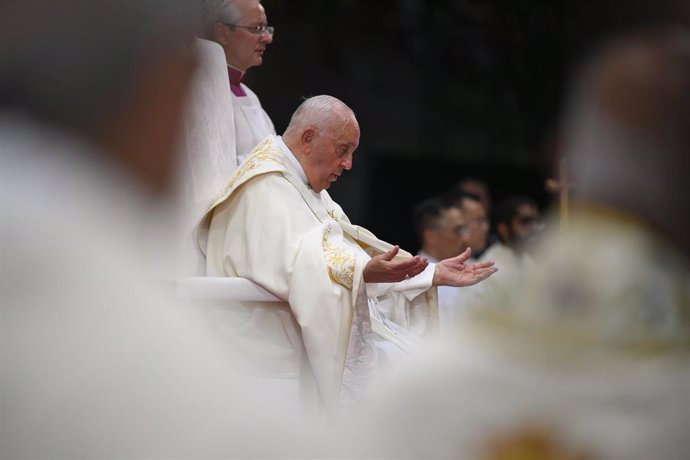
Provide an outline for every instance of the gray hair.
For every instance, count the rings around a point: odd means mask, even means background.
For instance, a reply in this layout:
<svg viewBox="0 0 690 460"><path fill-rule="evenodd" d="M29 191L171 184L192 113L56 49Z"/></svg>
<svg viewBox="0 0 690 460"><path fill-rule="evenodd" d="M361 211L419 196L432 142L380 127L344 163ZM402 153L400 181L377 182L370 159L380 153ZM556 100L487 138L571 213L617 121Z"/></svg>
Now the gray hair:
<svg viewBox="0 0 690 460"><path fill-rule="evenodd" d="M239 8L235 0L203 0L203 18L205 38L210 39L214 38L212 32L213 26L216 22L237 24L243 19ZM261 3L261 0L256 0L260 3Z"/></svg>
<svg viewBox="0 0 690 460"><path fill-rule="evenodd" d="M184 52L198 31L201 15L200 7L193 8L194 2L182 0L63 0L59 2L48 0L3 0L0 7L0 109L22 110L32 116L77 132L88 137L98 136L101 130L121 108L145 68L154 64L159 56L172 52Z"/></svg>
<svg viewBox="0 0 690 460"><path fill-rule="evenodd" d="M304 129L310 126L320 129L327 130L350 120L356 120L355 115L351 108L340 100L332 96L326 95L319 95L305 99L293 114L284 135L290 135L297 131Z"/></svg>

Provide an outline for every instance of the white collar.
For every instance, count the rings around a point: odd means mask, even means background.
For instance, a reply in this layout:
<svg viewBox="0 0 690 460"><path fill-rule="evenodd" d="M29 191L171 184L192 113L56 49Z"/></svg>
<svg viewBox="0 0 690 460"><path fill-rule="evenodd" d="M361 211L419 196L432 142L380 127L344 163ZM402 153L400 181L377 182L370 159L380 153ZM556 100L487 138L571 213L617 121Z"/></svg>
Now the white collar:
<svg viewBox="0 0 690 460"><path fill-rule="evenodd" d="M284 142L281 136L276 136L276 141L280 149L290 162L293 167L296 171L304 184L309 186L308 179L304 170L302 166L294 155Z"/></svg>

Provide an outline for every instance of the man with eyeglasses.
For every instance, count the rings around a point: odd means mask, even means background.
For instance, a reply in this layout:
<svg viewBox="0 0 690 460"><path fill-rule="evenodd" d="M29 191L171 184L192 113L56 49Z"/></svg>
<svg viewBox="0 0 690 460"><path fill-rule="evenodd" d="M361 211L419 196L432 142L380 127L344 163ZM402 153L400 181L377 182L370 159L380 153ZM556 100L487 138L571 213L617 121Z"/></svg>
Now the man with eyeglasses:
<svg viewBox="0 0 690 460"><path fill-rule="evenodd" d="M242 82L249 68L261 65L266 47L273 41L274 27L268 26L265 11L259 0L205 0L204 7L206 38L219 44L223 49L227 62L234 119L237 163L241 163L253 148L267 136L276 134L274 126L255 93Z"/></svg>

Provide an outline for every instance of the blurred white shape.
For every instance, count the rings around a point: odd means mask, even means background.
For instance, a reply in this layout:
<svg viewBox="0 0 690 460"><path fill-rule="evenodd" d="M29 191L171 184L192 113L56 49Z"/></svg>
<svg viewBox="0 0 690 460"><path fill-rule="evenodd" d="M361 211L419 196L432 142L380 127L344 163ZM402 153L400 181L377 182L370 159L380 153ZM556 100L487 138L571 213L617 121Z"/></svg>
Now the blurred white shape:
<svg viewBox="0 0 690 460"><path fill-rule="evenodd" d="M200 63L189 96L184 121L178 180L179 223L181 235L180 268L181 276L198 276L205 275L205 260L197 245L197 225L215 199L221 194L236 168L236 159L235 124L225 56L221 47L217 43L196 38L195 47Z"/></svg>

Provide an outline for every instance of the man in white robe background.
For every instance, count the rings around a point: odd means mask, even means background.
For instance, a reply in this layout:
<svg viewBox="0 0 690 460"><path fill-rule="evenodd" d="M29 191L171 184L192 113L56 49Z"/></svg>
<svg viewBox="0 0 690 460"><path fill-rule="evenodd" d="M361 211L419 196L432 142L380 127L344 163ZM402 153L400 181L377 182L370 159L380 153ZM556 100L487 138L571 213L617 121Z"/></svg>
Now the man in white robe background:
<svg viewBox="0 0 690 460"><path fill-rule="evenodd" d="M479 260L491 260L501 267L501 272L486 282L476 286L466 292L466 306L470 309L486 307L499 308L508 306L517 291L521 290L524 284L524 274L534 268L534 262L529 252L539 236L543 226L537 204L531 199L524 196L509 196L500 201L495 207L493 219L497 241L484 252Z"/></svg>
<svg viewBox="0 0 690 460"><path fill-rule="evenodd" d="M427 258L430 262L434 263L447 258L455 257L468 248L465 238L468 230L462 211L453 203L440 197L436 197L424 201L417 206L414 211L414 220L415 230L420 242L421 247L418 255ZM461 297L464 290L451 286L442 286L438 287L439 325L442 333L452 331L452 324L456 322L461 314L460 310L464 308Z"/></svg>
<svg viewBox="0 0 690 460"><path fill-rule="evenodd" d="M206 38L219 44L223 49L226 59L233 114L237 164L241 163L255 146L268 135L275 134L275 128L270 118L263 108L257 95L242 81L249 69L261 65L266 47L273 42L274 27L268 25L265 11L259 0L204 0L204 23ZM228 180L231 175L231 170L228 174Z"/></svg>
<svg viewBox="0 0 690 460"><path fill-rule="evenodd" d="M383 361L415 347L419 337L433 336L438 325L435 285L465 286L475 284L495 272L491 262L466 266L470 252L432 264L422 257L413 257L398 248L379 240L366 230L351 224L342 210L325 191L345 171L351 169L355 150L359 144L360 129L352 110L332 96L316 96L303 102L295 112L283 137L271 136L258 145L234 175L225 193L209 212L200 227L200 245L207 258L207 273L211 276L238 276L248 278L286 302L282 310L247 304L234 311L234 328L227 335L236 348L248 351L256 366L255 371L269 378L285 375L288 357L292 362L292 378L313 379L318 400L328 408L335 408L341 400L358 399L376 379Z"/></svg>

